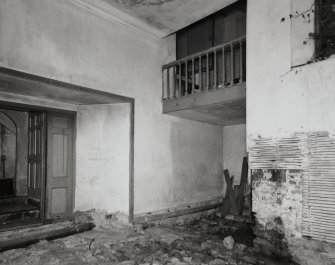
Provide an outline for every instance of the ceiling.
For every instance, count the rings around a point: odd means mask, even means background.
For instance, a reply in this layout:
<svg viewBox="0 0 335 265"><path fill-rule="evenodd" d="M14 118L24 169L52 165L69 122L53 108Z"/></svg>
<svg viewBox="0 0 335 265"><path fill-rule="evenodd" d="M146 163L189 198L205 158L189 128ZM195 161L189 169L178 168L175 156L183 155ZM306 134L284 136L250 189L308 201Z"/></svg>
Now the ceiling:
<svg viewBox="0 0 335 265"><path fill-rule="evenodd" d="M235 0L102 0L117 9L137 19L162 32L162 34L166 36L195 22L237 1Z"/></svg>

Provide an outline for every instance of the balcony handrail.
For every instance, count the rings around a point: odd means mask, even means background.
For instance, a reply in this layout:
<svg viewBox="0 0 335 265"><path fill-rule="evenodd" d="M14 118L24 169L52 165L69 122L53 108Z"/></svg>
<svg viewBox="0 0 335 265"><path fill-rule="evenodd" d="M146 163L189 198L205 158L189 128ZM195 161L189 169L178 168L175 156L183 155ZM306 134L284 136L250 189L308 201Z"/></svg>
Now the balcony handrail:
<svg viewBox="0 0 335 265"><path fill-rule="evenodd" d="M218 45L197 53L188 56L162 66L162 100L166 100L178 98L213 89L223 88L228 85L231 86L245 81L245 61L246 37L242 36L235 39Z"/></svg>
<svg viewBox="0 0 335 265"><path fill-rule="evenodd" d="M206 54L214 52L215 50L219 50L223 48L224 47L232 45L241 41L245 41L246 39L246 35L244 35L240 37L232 40L228 42L226 42L210 48L206 50L196 53L190 55L174 61L169 63L162 66L162 70L168 68L177 64L179 64L179 62L185 62L198 57L206 55Z"/></svg>

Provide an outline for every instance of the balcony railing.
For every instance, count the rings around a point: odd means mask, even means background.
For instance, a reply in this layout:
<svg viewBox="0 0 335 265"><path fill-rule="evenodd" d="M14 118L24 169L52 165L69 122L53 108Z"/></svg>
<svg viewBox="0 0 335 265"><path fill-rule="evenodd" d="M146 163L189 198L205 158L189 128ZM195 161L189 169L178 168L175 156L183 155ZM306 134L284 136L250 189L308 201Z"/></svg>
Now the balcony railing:
<svg viewBox="0 0 335 265"><path fill-rule="evenodd" d="M167 100L179 98L198 93L201 93L213 90L222 89L227 86L231 86L245 82L246 76L246 39L245 36L229 42L216 46L205 51L200 52L165 65L162 68L162 100Z"/></svg>

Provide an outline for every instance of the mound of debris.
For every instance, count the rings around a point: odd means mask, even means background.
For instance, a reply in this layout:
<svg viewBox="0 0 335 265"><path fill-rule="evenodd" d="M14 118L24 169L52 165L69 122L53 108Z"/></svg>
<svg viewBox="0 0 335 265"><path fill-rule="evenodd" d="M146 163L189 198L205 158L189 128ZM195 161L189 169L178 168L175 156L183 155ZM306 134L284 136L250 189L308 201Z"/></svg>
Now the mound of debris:
<svg viewBox="0 0 335 265"><path fill-rule="evenodd" d="M144 230L137 226L132 228L122 229L117 225L102 226L88 232L50 241L42 240L37 244L24 248L7 251L0 254L0 264L7 264L20 265L29 264L40 265L94 264L153 265L186 264L199 265L203 264L218 265L240 265L263 264L271 265L292 264L288 261L282 261L274 260L255 252L251 245L253 237L250 225L246 222L238 222L222 218L219 213L203 217L199 220L172 226L143 225Z"/></svg>

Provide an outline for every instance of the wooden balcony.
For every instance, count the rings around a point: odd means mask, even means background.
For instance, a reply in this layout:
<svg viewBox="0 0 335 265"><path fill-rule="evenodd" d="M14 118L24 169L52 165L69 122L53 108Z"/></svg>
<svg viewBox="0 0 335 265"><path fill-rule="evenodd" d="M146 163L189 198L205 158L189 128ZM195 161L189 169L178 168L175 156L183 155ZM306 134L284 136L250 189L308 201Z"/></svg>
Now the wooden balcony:
<svg viewBox="0 0 335 265"><path fill-rule="evenodd" d="M180 117L224 126L245 123L246 87L245 83L246 77L246 39L243 37L232 41L168 64L163 66L162 71L162 95L163 113Z"/></svg>

